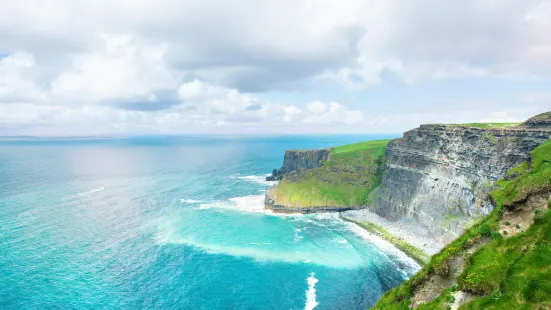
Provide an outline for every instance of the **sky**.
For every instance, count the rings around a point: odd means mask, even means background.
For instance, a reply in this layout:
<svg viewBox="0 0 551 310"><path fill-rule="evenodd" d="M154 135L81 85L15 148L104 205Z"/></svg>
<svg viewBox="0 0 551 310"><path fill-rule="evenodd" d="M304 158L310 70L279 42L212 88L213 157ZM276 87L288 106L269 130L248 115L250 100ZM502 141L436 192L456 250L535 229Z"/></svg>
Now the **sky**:
<svg viewBox="0 0 551 310"><path fill-rule="evenodd" d="M424 123L500 122L520 121L551 108L551 0L269 0L159 0L153 1L131 0L3 0L0 12L0 136L21 135L55 136L93 135L215 134L400 133Z"/></svg>

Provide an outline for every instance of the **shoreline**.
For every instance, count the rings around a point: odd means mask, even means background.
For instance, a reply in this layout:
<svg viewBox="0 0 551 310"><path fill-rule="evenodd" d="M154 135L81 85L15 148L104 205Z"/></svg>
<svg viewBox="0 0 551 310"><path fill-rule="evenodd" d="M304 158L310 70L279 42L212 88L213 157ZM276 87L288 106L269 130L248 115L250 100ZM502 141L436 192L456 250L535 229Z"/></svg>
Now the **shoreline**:
<svg viewBox="0 0 551 310"><path fill-rule="evenodd" d="M295 213L304 214L323 213L327 213L331 212L332 213L337 212L339 213L347 211L360 210L365 209L365 207L356 207L352 206L346 207L328 207L330 206L324 207L292 207L280 205L274 205L269 207L265 207L265 209L270 210L277 214L284 214Z"/></svg>
<svg viewBox="0 0 551 310"><path fill-rule="evenodd" d="M368 224L363 224L369 226L366 230L378 230L390 236L392 236L414 247L431 256L437 254L447 243L444 239L433 235L426 229L415 224L404 220L398 221L392 221L380 216L366 209L364 210L343 212L342 216L355 222L366 223Z"/></svg>
<svg viewBox="0 0 551 310"><path fill-rule="evenodd" d="M319 207L293 207L274 204L276 203L271 197L270 192L274 186L266 190L264 202L264 209L269 210L274 214L302 214L325 213L338 213L338 217L345 222L351 223L363 230L382 239L422 266L426 265L434 254L438 253L445 245L442 241L427 235L426 231L403 222L392 222L371 212L364 206L355 206L337 207L333 206Z"/></svg>
<svg viewBox="0 0 551 310"><path fill-rule="evenodd" d="M368 221L360 221L344 216L339 212L339 217L344 221L354 224L360 228L379 237L388 242L394 246L399 250L419 264L419 265L424 266L430 261L431 255L417 248L401 238L394 235L390 233L382 227Z"/></svg>

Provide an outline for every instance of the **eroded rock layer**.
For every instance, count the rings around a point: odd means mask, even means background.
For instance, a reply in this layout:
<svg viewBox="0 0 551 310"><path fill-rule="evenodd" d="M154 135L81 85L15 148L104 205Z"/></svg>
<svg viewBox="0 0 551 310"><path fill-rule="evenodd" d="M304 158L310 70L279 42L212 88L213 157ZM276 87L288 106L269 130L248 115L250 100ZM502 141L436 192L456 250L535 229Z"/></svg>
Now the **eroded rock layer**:
<svg viewBox="0 0 551 310"><path fill-rule="evenodd" d="M266 178L268 181L272 181L279 180L285 175L291 172L296 171L302 169L312 169L320 167L322 163L328 160L330 153L331 149L320 149L318 150L289 150L285 151L284 157L284 161L282 166L279 170L275 169L272 174Z"/></svg>
<svg viewBox="0 0 551 310"><path fill-rule="evenodd" d="M403 138L394 140L388 144L385 156L386 168L380 188L373 195L372 211L384 217L396 220L406 218L423 225L436 235L451 239L459 235L472 218L489 213L492 208L487 198L487 193L494 182L505 175L508 170L529 159L530 151L550 138L551 128L540 123L536 125L513 127L506 129L484 129L451 125L423 125L416 129L406 132Z"/></svg>

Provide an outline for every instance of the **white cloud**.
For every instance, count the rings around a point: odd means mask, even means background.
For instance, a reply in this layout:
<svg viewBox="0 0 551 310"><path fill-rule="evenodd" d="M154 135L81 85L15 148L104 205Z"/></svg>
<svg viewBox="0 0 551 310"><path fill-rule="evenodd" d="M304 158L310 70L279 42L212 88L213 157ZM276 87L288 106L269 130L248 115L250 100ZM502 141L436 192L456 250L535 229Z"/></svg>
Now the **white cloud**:
<svg viewBox="0 0 551 310"><path fill-rule="evenodd" d="M486 0L452 1L445 2L432 0L412 1L392 0L394 1L374 1L362 8L360 22L366 31L365 35L357 42L358 56L351 65L335 70L329 70L321 77L329 77L336 80L348 88L359 88L368 84L376 84L381 82L384 73L394 73L408 83L419 81L488 76L495 77L520 78L547 77L551 76L551 43L547 38L551 28L551 0L505 1Z"/></svg>
<svg viewBox="0 0 551 310"><path fill-rule="evenodd" d="M347 93L330 93L335 80L346 88L363 89L367 86L399 79L414 88L417 82L496 77L522 79L551 79L551 0L502 1L494 0L429 0L347 1L315 0L280 1L216 0L194 1L160 0L155 2L118 0L113 1L55 0L39 5L34 0L8 0L3 2L0 14L0 124L42 124L51 126L85 124L95 128L113 128L129 130L186 130L259 124L304 130L322 128L324 124L363 124L375 122L392 129L406 122L391 125L383 102L363 100ZM411 119L446 117L449 113L420 113ZM539 100L537 104L524 102L533 110L544 105ZM422 108L422 104L411 103L413 110ZM399 100L409 104L411 97ZM363 121L368 110L371 118ZM353 109L340 103L355 105Z"/></svg>
<svg viewBox="0 0 551 310"><path fill-rule="evenodd" d="M307 105L307 111L314 116L320 116L327 112L327 105L319 101L315 101L310 103Z"/></svg>
<svg viewBox="0 0 551 310"><path fill-rule="evenodd" d="M156 45L138 44L129 36L113 36L103 35L102 40L102 48L94 52L75 56L71 68L61 73L51 84L51 95L78 103L92 103L120 101L129 101L147 103L157 102L161 93L168 91L173 91L178 84L178 80L165 63L166 46L162 44Z"/></svg>
<svg viewBox="0 0 551 310"><path fill-rule="evenodd" d="M45 96L35 83L33 75L36 68L36 64L33 56L27 53L19 52L7 56L7 57L0 59L0 105L2 102L13 103L20 103L37 102L45 100Z"/></svg>
<svg viewBox="0 0 551 310"><path fill-rule="evenodd" d="M307 107L308 114L304 120L305 123L330 124L336 124L340 123L349 124L355 124L363 121L364 117L362 112L360 111L349 110L342 105L338 103L333 102L329 103L323 103L319 101L315 101L308 104Z"/></svg>
<svg viewBox="0 0 551 310"><path fill-rule="evenodd" d="M243 126L258 125L266 128L283 128L294 127L301 123L346 125L358 122L363 117L360 111L350 111L340 104L315 102L308 105L305 111L295 105L290 105L262 100L230 88L215 86L199 80L179 84L178 91L180 102L164 109L153 111L129 110L110 105L85 103L80 105L65 103L10 103L0 104L0 126L27 126L54 129L78 128L77 132L71 130L71 134L124 133L148 132L153 133L177 133L211 131L216 128L225 127L228 132L243 130Z"/></svg>

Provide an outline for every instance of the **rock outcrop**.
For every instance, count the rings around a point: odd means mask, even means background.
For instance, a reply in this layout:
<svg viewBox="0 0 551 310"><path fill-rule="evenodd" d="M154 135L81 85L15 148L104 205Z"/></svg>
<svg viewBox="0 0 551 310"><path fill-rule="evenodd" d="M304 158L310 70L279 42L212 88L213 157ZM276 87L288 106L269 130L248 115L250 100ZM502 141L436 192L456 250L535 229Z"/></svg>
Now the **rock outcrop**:
<svg viewBox="0 0 551 310"><path fill-rule="evenodd" d="M449 240L461 234L469 220L474 217L487 214L492 210L492 206L487 198L487 194L491 189L493 182L505 176L508 170L529 159L530 151L551 137L551 128L548 124L548 115L542 114L526 122L521 126L504 129L484 129L454 125L424 125L405 133L403 138L394 140L389 143L385 156L386 167L380 188L373 193L371 210L381 216L395 220L406 218L426 227L430 232Z"/></svg>
<svg viewBox="0 0 551 310"><path fill-rule="evenodd" d="M278 170L274 169L272 175L267 177L266 180L271 181L279 180L285 175L297 170L304 169L312 169L320 167L324 161L328 161L330 153L330 149L320 149L318 150L287 150L284 155L284 161L282 167Z"/></svg>
<svg viewBox="0 0 551 310"><path fill-rule="evenodd" d="M546 112L533 117L521 124L521 127L528 128L551 128L551 112Z"/></svg>

